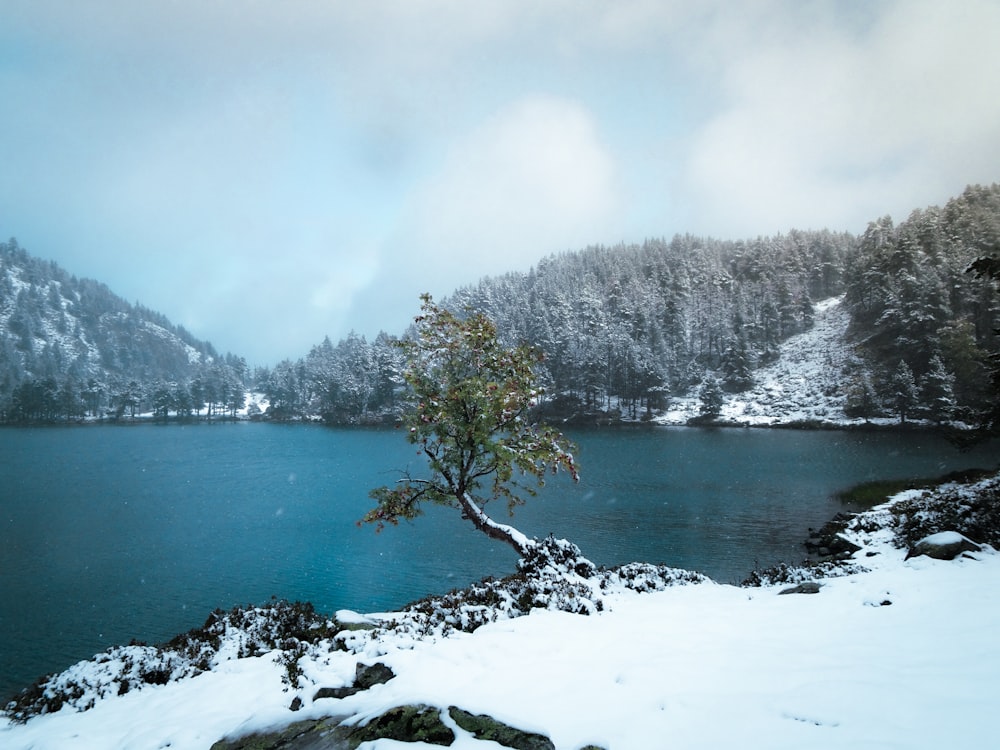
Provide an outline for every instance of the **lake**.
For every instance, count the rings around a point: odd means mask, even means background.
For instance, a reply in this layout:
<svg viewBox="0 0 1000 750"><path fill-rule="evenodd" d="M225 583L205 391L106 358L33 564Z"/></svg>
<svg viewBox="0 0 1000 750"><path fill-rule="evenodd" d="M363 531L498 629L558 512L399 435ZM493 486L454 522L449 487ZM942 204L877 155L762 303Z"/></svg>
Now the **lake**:
<svg viewBox="0 0 1000 750"><path fill-rule="evenodd" d="M441 593L483 577L513 572L516 560L510 548L486 538L451 510L435 509L422 519L377 533L355 523L370 506L368 489L397 479L399 470L424 466L401 431L241 423L236 424L0 429L0 696L8 696L40 676L132 638L157 643L202 624L211 610L279 598L309 600L323 613L345 608L371 612L394 609L429 593ZM531 536L555 535L573 540L591 560L604 566L639 560L698 570L722 582L739 582L755 567L800 560L808 527L818 527L843 508L831 495L856 483L874 479L934 476L964 467L996 467L995 445L963 455L934 435L819 431L670 428L625 428L569 431L579 446L580 484L556 476L511 522ZM506 521L506 512L499 506L493 516Z"/></svg>

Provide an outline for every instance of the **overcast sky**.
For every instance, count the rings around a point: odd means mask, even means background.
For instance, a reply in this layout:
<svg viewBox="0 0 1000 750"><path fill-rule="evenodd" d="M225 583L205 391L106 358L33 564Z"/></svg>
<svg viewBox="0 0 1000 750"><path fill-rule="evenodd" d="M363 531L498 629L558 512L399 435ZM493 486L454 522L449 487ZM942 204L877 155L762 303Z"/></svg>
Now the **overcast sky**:
<svg viewBox="0 0 1000 750"><path fill-rule="evenodd" d="M421 291L441 297L488 274L527 269L549 253L685 233L737 239L803 228L863 231L868 221L889 213L898 223L914 208L943 203L969 184L1000 181L1000 0L805 1L577 0L170 0L1 0L0 13L0 237L16 237L23 248L160 312L216 346L264 366L303 355L326 335L400 333L418 309Z"/></svg>

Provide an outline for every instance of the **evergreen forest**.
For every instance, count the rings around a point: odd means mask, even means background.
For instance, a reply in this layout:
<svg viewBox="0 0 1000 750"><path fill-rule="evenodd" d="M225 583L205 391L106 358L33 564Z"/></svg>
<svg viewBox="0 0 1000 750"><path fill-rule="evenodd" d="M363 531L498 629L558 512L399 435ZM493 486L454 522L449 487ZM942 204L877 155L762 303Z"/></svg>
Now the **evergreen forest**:
<svg viewBox="0 0 1000 750"><path fill-rule="evenodd" d="M525 341L544 351L545 410L560 418L648 419L669 406L672 399L697 395L707 403L752 388L757 369L773 362L783 341L812 327L815 302L839 296L850 317L847 337L855 355L852 366L835 385L846 398L845 416L981 424L995 405L1000 301L993 278L971 272L976 259L1000 257L1000 185L971 186L944 206L919 209L897 224L888 216L872 221L862 233L792 230L785 234L737 241L683 235L612 247L597 246L548 256L525 272L509 272L457 290L441 305L459 314L471 309L487 313L508 345ZM334 425L395 422L403 390L401 355L395 335L382 332L372 341L353 333L334 344L328 337L300 358L250 372L240 357L219 354L154 312L124 302L99 283L68 276L54 264L32 258L13 241L0 245L0 419L16 423L152 413L164 419L234 416L244 405L244 391L257 391L266 410L260 417L287 420L317 418Z"/></svg>

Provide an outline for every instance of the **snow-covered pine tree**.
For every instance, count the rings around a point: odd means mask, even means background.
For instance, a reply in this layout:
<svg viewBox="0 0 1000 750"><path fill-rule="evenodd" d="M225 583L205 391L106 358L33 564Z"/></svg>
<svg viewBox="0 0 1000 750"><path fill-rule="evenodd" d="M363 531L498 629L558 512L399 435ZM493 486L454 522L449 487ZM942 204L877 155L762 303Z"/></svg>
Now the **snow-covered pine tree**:
<svg viewBox="0 0 1000 750"><path fill-rule="evenodd" d="M718 379L712 376L708 376L703 383L699 392L699 396L701 403L699 412L702 417L712 418L720 416L724 401L724 396L723 391Z"/></svg>
<svg viewBox="0 0 1000 750"><path fill-rule="evenodd" d="M929 418L937 422L949 421L954 415L957 408L957 404L954 393L955 376L948 372L940 355L936 354L931 358L928 370L922 379L921 386L923 405Z"/></svg>
<svg viewBox="0 0 1000 750"><path fill-rule="evenodd" d="M891 386L894 405L900 418L900 423L905 423L908 415L912 414L919 402L919 393L913 373L911 369L904 360L900 360L898 365L891 378Z"/></svg>

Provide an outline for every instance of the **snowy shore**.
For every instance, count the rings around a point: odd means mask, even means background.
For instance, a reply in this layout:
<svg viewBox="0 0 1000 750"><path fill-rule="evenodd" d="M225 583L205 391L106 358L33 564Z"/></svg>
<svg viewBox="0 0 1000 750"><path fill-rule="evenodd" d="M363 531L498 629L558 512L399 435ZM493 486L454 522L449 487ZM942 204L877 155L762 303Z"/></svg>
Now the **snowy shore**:
<svg viewBox="0 0 1000 750"><path fill-rule="evenodd" d="M907 556L896 535L902 529L933 529L933 498L951 497L945 518L973 517L970 498L1000 493L1000 475L968 487L952 485L928 495L910 490L892 501L912 505L903 516L883 506L858 517L845 536L860 547L839 575L817 578L819 593L780 595L793 581L810 577L811 571L797 571L781 583L749 588L705 582L641 594L618 585L602 592L603 610L587 616L534 608L528 616L492 622L472 631L416 639L411 633L375 638L360 630L349 636L351 650L316 649L300 660L301 675L291 688L278 651L247 658L224 658L238 650L224 645L212 669L200 675L98 699L92 709L79 713L69 707L19 723L0 722L0 746L10 750L62 748L209 748L215 741L311 718L336 715L361 724L395 706L419 704L488 714L509 725L548 736L556 748L742 747L759 748L933 748L961 743L990 747L995 731L991 708L1000 685L1000 652L995 648L995 624L1000 613L1000 557L991 546L949 561ZM358 662L387 664L397 676L387 682L342 698L315 698L318 688L351 685ZM480 740L456 726L454 748L485 750L501 746ZM432 746L382 739L361 746L384 750Z"/></svg>

